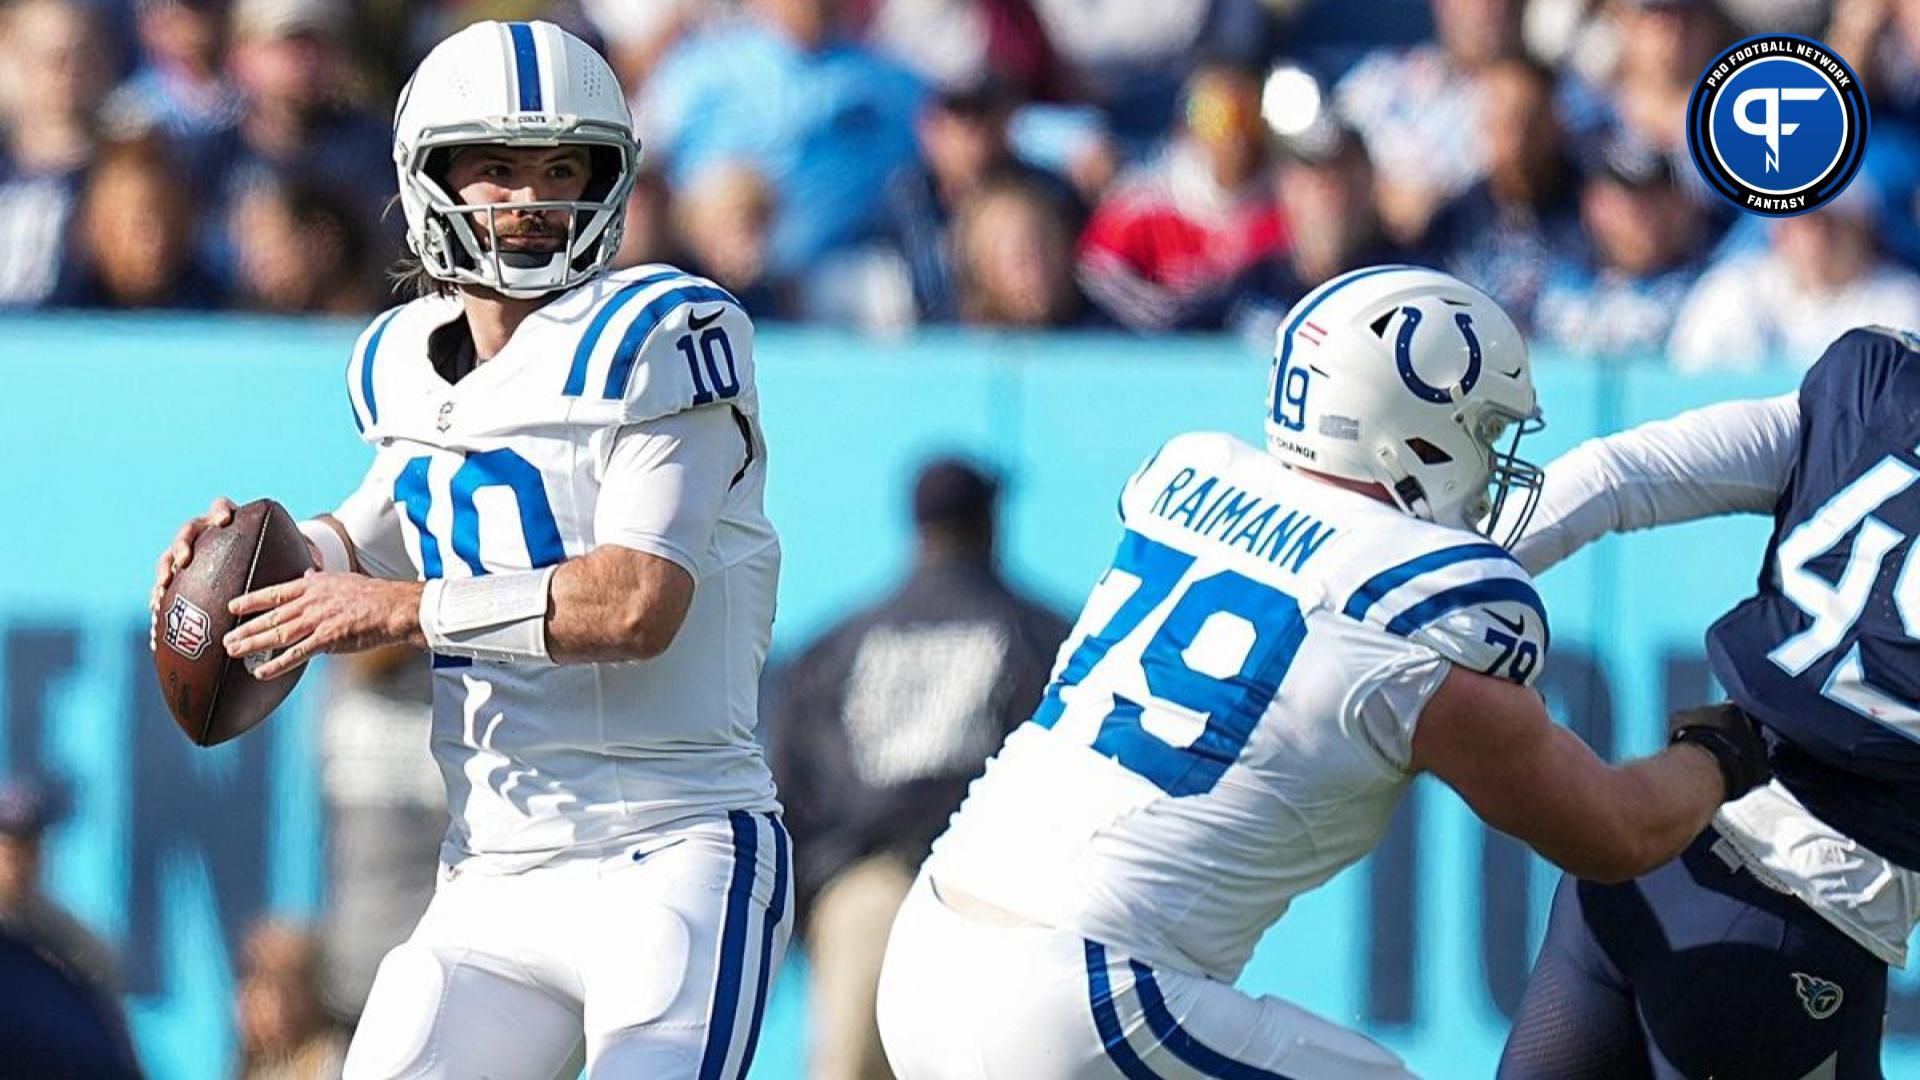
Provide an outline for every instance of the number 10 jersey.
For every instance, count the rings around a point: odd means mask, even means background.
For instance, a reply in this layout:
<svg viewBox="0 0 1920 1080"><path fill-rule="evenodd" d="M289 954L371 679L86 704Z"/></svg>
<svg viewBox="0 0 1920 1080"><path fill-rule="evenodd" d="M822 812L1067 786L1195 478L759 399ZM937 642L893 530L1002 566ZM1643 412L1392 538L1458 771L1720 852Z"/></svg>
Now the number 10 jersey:
<svg viewBox="0 0 1920 1080"><path fill-rule="evenodd" d="M566 853L601 854L640 832L714 813L777 810L771 775L755 737L759 676L769 642L779 561L778 541L762 510L766 466L753 377L753 326L733 298L718 286L657 264L611 274L562 294L525 318L502 351L453 383L444 380L429 357L429 338L462 316L452 297L419 299L376 318L357 344L347 373L348 394L362 438L379 449L368 477L340 509L366 572L394 578L463 577L544 568L615 542L673 560L695 577L695 596L667 652L649 661L574 664L494 663L434 656L433 750L447 785L451 821L442 859L470 870L514 872ZM645 503L673 500L681 483L726 491L709 535L647 539L614 501L601 499L612 469L637 466L619 448L631 437L673 441L655 432L690 431L696 418L723 462L681 460L637 485Z"/></svg>
<svg viewBox="0 0 1920 1080"><path fill-rule="evenodd" d="M1265 453L1224 434L1189 434L1172 440L1129 481L1119 502L1124 534L1111 567L1092 592L1034 717L1009 737L933 849L927 868L935 884L1047 925L1072 931L1152 964L1231 982L1290 901L1362 857L1378 842L1406 785L1417 714L1453 665L1531 685L1544 663L1549 633L1544 609L1526 573L1505 550L1471 533L1418 520L1373 499L1295 473Z"/></svg>

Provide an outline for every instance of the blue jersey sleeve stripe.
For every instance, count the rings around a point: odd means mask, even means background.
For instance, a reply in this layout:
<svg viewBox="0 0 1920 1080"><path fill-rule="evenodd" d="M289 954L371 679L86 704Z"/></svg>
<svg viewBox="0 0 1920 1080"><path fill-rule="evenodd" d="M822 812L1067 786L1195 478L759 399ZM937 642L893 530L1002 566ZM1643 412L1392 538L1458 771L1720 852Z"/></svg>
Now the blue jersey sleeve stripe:
<svg viewBox="0 0 1920 1080"><path fill-rule="evenodd" d="M360 375L361 397L366 413L365 423L361 425L361 431L379 422L374 377L374 365L381 340L386 330L401 309L396 309L379 319L369 337L360 357Z"/></svg>
<svg viewBox="0 0 1920 1080"><path fill-rule="evenodd" d="M1222 1080L1293 1080L1288 1076L1233 1058L1203 1043L1182 1027L1168 1006L1151 968L1137 961L1129 960L1136 990L1149 1028L1174 1057L1204 1075Z"/></svg>
<svg viewBox="0 0 1920 1080"><path fill-rule="evenodd" d="M1445 590L1407 609L1386 625L1385 629L1390 633L1404 637L1450 613L1477 604L1505 601L1521 603L1531 608L1540 618L1543 643L1550 643L1550 630L1544 606L1533 587L1525 581L1514 578L1483 578Z"/></svg>
<svg viewBox="0 0 1920 1080"><path fill-rule="evenodd" d="M687 276L678 271L668 270L647 275L625 285L603 302L581 337L563 392L564 396L577 397L584 393L588 367L593 353L605 331L606 327L618 310L644 289L661 282Z"/></svg>
<svg viewBox="0 0 1920 1080"><path fill-rule="evenodd" d="M540 84L540 69L532 29L528 24L521 22L508 23L515 59L516 81L518 91L518 107L519 111L536 112L542 111L543 102Z"/></svg>
<svg viewBox="0 0 1920 1080"><path fill-rule="evenodd" d="M1518 566L1517 560L1504 548L1491 543L1476 543L1453 546L1430 552L1380 572L1363 584L1348 600L1343 610L1346 617L1362 620L1371 607L1395 589L1424 574L1464 562L1488 559L1499 559Z"/></svg>
<svg viewBox="0 0 1920 1080"><path fill-rule="evenodd" d="M651 300L628 327L617 346L602 395L608 400L618 400L625 396L627 386L644 345L652 333L674 309L684 304L722 302L739 306L737 300L723 288L705 285L689 285L668 290Z"/></svg>

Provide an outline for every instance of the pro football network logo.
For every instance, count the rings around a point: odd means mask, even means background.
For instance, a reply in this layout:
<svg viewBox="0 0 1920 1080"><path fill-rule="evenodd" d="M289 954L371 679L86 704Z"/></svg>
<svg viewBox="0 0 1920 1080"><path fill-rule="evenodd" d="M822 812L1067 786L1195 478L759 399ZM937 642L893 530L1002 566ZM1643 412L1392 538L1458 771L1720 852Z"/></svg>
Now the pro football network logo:
<svg viewBox="0 0 1920 1080"><path fill-rule="evenodd" d="M1846 62L1818 41L1797 35L1775 34L1749 38L1731 46L1709 63L1694 89L1688 106L1687 127L1690 153L1701 174L1716 192L1745 211L1770 216L1792 216L1812 210L1838 196L1856 176L1866 147L1869 119L1863 88Z"/></svg>
<svg viewBox="0 0 1920 1080"><path fill-rule="evenodd" d="M211 620L206 612L183 597L177 595L165 614L165 644L190 660L198 659L208 644L211 634Z"/></svg>

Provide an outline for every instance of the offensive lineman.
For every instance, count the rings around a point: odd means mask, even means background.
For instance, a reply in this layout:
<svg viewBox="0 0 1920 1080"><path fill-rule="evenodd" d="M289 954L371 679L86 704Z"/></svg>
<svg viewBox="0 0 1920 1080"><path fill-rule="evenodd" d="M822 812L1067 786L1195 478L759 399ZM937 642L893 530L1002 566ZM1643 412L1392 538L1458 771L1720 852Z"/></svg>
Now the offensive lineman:
<svg viewBox="0 0 1920 1080"><path fill-rule="evenodd" d="M1920 506L1911 485L1920 477L1920 338L1873 326L1840 336L1806 375L1797 394L1715 405L1584 444L1549 466L1541 510L1514 552L1531 571L1544 570L1604 534L1731 513L1768 513L1776 519L1755 594L1715 623L1708 635L1709 662L1730 696L1765 727L1776 775L1770 784L1724 807L1681 859L1629 883L1561 880L1547 932L1499 1068L1502 1080L1714 1076L1790 1080L1879 1078L1889 965L1904 966L1920 909L1920 601L1911 537L1920 529Z"/></svg>
<svg viewBox="0 0 1920 1080"><path fill-rule="evenodd" d="M1549 642L1545 613L1527 575L1505 549L1467 530L1511 491L1530 495L1539 471L1513 455L1520 433L1538 426L1535 396L1519 331L1487 296L1435 270L1390 265L1353 271L1317 289L1292 310L1280 333L1270 391L1267 454L1220 433L1179 435L1139 469L1120 495L1123 536L1112 567L1094 589L1035 717L1011 735L935 847L894 925L882 977L878 1015L888 1055L902 1080L1096 1077L1389 1078L1409 1075L1389 1050L1276 998L1247 996L1231 987L1261 935L1291 903L1370 850L1414 773L1431 769L1486 819L1575 873L1622 881L1677 855L1723 800L1743 793L1763 778L1764 753L1753 727L1732 710L1698 710L1676 716L1675 748L1612 768L1550 719L1534 689Z"/></svg>
<svg viewBox="0 0 1920 1080"><path fill-rule="evenodd" d="M734 1078L745 1074L788 933L790 857L769 771L753 738L758 678L769 640L780 549L761 508L766 468L754 384L752 324L732 297L712 284L662 265L602 274L617 245L638 151L624 95L604 59L553 24L480 22L440 43L399 95L394 148L410 245L428 284L423 297L377 317L355 346L346 378L356 424L377 453L363 484L332 514L302 523L322 572L235 600L235 612L254 615L225 641L231 656L278 651L256 674L267 679L318 654L404 642L433 651L433 744L452 807L439 888L414 934L384 960L346 1062L347 1077L552 1077L583 1040L590 1076ZM159 588L188 560L194 535L232 513L225 499L183 530L158 567Z"/></svg>

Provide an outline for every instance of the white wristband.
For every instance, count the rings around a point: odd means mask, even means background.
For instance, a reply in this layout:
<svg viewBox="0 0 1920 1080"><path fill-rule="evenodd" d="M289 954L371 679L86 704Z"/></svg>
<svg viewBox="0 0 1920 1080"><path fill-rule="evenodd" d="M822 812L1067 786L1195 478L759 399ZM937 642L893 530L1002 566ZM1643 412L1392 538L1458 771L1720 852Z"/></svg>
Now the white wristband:
<svg viewBox="0 0 1920 1080"><path fill-rule="evenodd" d="M551 663L544 631L549 589L556 566L539 570L486 575L459 579L437 579L427 582L421 596L419 616L422 631L433 653L504 663Z"/></svg>
<svg viewBox="0 0 1920 1080"><path fill-rule="evenodd" d="M318 552L320 571L346 573L352 570L351 556L339 532L326 522L315 517L298 522L297 527Z"/></svg>

